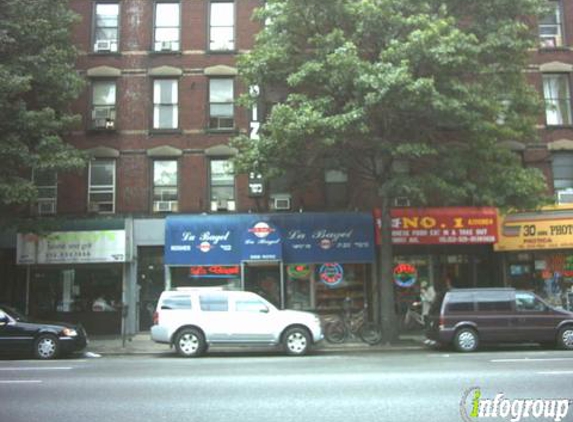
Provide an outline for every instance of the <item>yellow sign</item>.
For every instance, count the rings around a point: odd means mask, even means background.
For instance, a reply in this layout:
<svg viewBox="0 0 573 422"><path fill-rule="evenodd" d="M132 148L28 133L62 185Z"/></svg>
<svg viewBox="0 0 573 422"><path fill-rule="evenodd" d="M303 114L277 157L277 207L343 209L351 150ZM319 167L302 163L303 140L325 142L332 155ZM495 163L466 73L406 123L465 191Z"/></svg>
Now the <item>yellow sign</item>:
<svg viewBox="0 0 573 422"><path fill-rule="evenodd" d="M494 246L494 250L499 251L541 250L548 249L573 249L573 214L560 212L539 212L537 213L509 214L499 219L500 225L498 242Z"/></svg>

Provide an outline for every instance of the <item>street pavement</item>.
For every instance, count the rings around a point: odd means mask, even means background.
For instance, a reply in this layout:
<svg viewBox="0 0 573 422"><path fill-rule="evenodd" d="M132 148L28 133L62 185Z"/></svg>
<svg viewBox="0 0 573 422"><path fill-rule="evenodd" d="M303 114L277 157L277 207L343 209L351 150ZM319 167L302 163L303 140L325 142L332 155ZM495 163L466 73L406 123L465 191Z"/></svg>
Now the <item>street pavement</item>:
<svg viewBox="0 0 573 422"><path fill-rule="evenodd" d="M486 399L501 394L500 400L563 399L571 409L558 420L573 421L573 366L573 353L564 351L547 351L535 346L489 348L473 354L460 354L444 350L379 347L369 349L338 351L318 350L309 356L289 357L277 352L214 352L202 358L184 360L171 353L104 355L100 359L76 358L44 362L29 360L0 360L0 422L139 421L245 422L294 421L298 422L409 421L440 422L480 420L469 416L476 390ZM554 421L557 417L541 418L521 417L513 421ZM483 421L510 421L511 417L502 418L484 417Z"/></svg>

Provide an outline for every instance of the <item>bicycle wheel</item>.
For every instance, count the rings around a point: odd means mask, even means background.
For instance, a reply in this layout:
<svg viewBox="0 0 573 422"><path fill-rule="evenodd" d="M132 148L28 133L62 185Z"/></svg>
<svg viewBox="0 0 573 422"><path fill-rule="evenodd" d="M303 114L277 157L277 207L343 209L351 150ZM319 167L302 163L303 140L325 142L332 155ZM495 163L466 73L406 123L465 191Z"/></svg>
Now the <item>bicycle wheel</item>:
<svg viewBox="0 0 573 422"><path fill-rule="evenodd" d="M325 325L324 333L325 338L328 342L332 343L337 344L341 343L345 341L348 335L348 331L343 321L341 320L337 320L329 322Z"/></svg>
<svg viewBox="0 0 573 422"><path fill-rule="evenodd" d="M381 330L379 326L373 323L366 322L361 329L359 334L361 339L366 343L370 345L375 345L381 342L382 338L382 334Z"/></svg>

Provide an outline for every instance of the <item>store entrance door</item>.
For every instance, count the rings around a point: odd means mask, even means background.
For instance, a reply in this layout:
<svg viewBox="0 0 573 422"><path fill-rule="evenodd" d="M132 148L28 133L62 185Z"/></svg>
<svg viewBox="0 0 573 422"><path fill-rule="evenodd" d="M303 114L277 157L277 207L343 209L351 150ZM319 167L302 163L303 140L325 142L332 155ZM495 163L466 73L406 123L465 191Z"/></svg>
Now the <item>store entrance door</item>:
<svg viewBox="0 0 573 422"><path fill-rule="evenodd" d="M273 304L280 309L284 309L283 282L282 262L278 261L253 262L247 261L243 263L243 282L244 290L253 292L258 294Z"/></svg>

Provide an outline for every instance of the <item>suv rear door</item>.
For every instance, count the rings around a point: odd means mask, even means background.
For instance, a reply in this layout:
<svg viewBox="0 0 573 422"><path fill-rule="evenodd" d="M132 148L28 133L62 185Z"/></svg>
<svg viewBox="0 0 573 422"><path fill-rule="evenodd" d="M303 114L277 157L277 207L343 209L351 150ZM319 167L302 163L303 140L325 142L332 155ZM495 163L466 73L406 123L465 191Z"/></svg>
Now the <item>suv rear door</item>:
<svg viewBox="0 0 573 422"><path fill-rule="evenodd" d="M273 308L259 297L253 294L234 295L233 311L235 324L233 327L233 331L230 335L231 340L235 342L254 343L252 342L272 343L275 339L277 328L276 309Z"/></svg>
<svg viewBox="0 0 573 422"><path fill-rule="evenodd" d="M200 318L198 322L200 327L204 330L208 342L228 342L230 338L229 334L236 323L233 319L229 304L229 295L224 292L205 292L199 294Z"/></svg>
<svg viewBox="0 0 573 422"><path fill-rule="evenodd" d="M514 341L515 333L512 326L514 294L514 290L485 290L481 291L476 291L474 295L476 306L475 320L480 334L480 338L484 341L493 341L497 342L510 341Z"/></svg>

